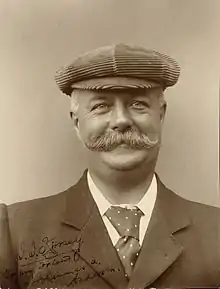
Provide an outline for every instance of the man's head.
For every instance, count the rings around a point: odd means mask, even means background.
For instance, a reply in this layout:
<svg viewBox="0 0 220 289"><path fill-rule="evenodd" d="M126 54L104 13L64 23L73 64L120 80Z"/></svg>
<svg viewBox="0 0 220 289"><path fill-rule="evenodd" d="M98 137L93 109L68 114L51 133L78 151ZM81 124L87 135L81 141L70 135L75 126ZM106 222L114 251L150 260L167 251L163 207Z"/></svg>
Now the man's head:
<svg viewBox="0 0 220 289"><path fill-rule="evenodd" d="M137 47L120 44L114 46L104 47L86 54L80 57L71 65L58 72L56 79L62 91L70 96L71 108L71 115L79 138L91 153L93 162L98 165L103 164L114 170L132 170L140 166L156 162L161 140L161 132L166 109L166 103L164 99L164 91L167 86L171 86L175 84L179 75L179 68L175 61L168 57L157 52Z"/></svg>

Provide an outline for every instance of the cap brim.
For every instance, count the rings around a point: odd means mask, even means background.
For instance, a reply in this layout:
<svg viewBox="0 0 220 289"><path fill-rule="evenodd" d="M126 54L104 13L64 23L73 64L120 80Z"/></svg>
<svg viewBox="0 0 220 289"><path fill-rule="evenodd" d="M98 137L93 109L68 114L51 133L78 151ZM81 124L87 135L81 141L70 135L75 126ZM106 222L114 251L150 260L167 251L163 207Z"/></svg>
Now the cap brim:
<svg viewBox="0 0 220 289"><path fill-rule="evenodd" d="M137 78L123 77L104 77L100 78L96 78L85 80L78 82L75 83L71 86L74 90L74 88L91 90L101 90L122 89L128 89L145 88L162 87L162 85L154 81Z"/></svg>

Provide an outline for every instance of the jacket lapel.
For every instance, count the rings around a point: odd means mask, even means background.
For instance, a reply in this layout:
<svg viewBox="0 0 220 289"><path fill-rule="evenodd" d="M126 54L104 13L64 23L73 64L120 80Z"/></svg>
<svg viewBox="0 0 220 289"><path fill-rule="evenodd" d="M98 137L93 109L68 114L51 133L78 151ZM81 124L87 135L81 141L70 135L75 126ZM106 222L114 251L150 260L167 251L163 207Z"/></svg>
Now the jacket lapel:
<svg viewBox="0 0 220 289"><path fill-rule="evenodd" d="M190 221L186 213L180 198L166 188L160 181L157 176L158 192L156 201L149 226L145 235L140 254L137 261L129 283L129 288L144 288L150 285L164 273L178 258L184 249L177 241L174 236L174 233L188 226ZM178 217L177 219L176 213L178 213Z"/></svg>
<svg viewBox="0 0 220 289"><path fill-rule="evenodd" d="M78 230L78 237L80 237L83 243L79 255L106 283L112 288L125 288L128 283L125 277L124 272L116 251L113 246L101 216L89 190L87 183L86 171L83 176L77 184L67 193L63 222L73 227Z"/></svg>

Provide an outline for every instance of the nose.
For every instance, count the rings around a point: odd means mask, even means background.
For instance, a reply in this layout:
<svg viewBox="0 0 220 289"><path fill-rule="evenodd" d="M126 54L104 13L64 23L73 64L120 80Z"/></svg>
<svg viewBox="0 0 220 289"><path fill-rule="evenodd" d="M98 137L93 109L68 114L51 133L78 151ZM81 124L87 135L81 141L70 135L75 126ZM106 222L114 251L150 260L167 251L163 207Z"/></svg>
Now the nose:
<svg viewBox="0 0 220 289"><path fill-rule="evenodd" d="M131 127L132 125L132 121L130 117L129 113L126 108L122 102L118 101L119 102L116 102L113 110L111 115L110 128L114 130L123 131L124 131Z"/></svg>

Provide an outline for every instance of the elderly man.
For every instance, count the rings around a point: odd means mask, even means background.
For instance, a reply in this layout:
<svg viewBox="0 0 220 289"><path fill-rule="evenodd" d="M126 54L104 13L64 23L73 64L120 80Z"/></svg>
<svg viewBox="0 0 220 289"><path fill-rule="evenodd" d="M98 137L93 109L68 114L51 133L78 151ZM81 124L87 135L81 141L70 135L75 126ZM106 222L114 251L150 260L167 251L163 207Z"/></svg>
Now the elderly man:
<svg viewBox="0 0 220 289"><path fill-rule="evenodd" d="M3 288L97 288L108 289L113 288L122 289L126 288L203 287L220 285L219 226L219 213L218 209L186 200L182 198L164 186L155 172L155 168L161 143L161 133L166 110L166 102L164 98L164 92L166 88L175 84L179 76L179 67L173 59L158 52L139 47L121 44L101 48L83 55L57 72L56 80L62 92L70 96L72 122L78 135L88 154L88 168L77 184L63 192L53 196L1 207L1 217L0 280Z"/></svg>

